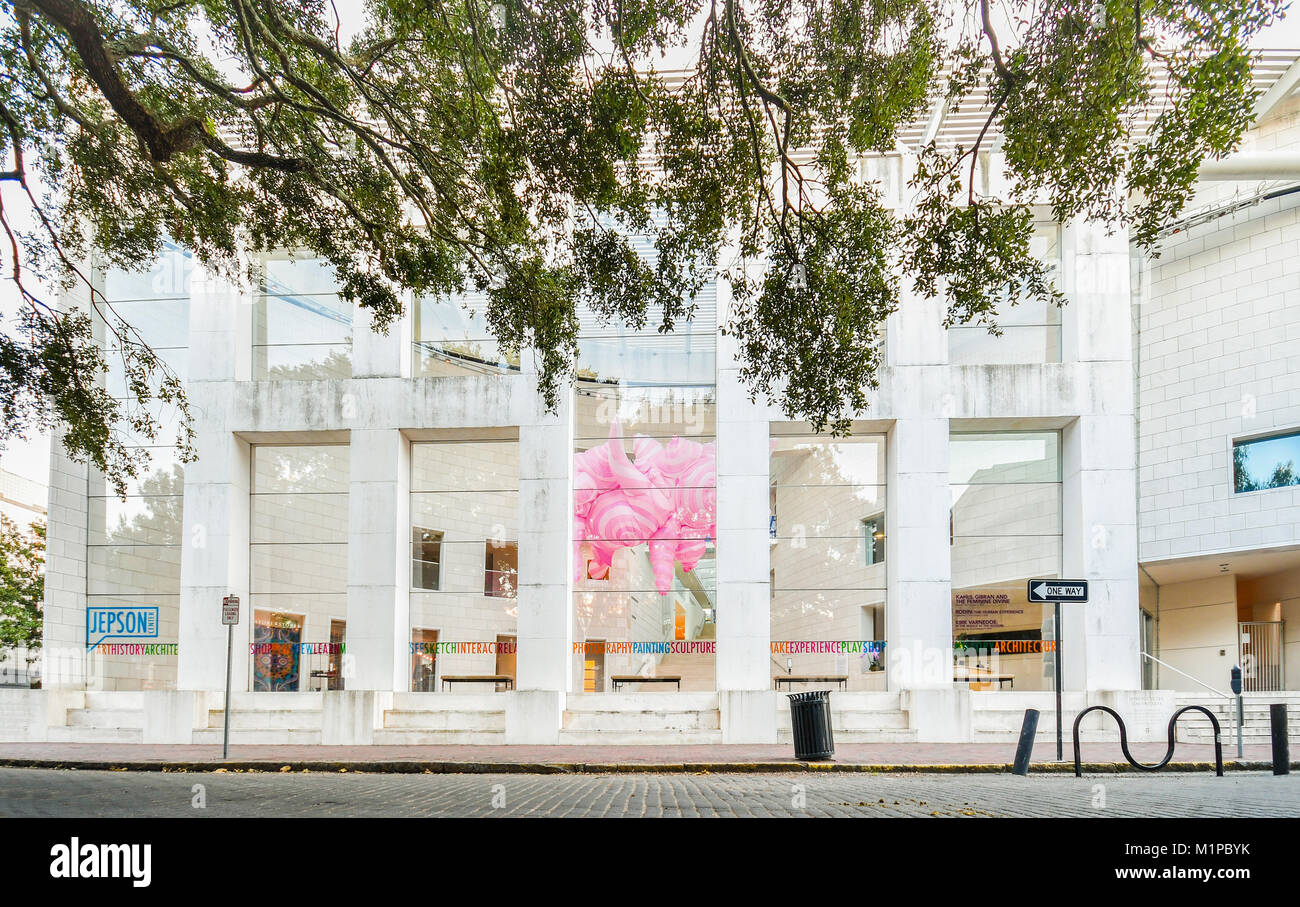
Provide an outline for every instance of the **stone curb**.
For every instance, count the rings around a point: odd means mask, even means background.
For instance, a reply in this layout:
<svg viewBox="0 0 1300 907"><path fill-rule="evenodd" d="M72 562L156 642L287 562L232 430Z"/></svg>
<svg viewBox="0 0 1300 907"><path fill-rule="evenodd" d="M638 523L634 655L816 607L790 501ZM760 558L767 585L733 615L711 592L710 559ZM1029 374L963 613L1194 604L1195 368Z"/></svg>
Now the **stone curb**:
<svg viewBox="0 0 1300 907"><path fill-rule="evenodd" d="M1012 763L961 764L957 763L914 764L774 761L750 762L613 763L549 762L424 761L408 760L370 761L234 760L222 762L0 758L0 767L94 771L122 771L180 773L289 773L293 772L391 774L722 774L807 772L811 773L920 774L992 774L1012 772ZM1081 768L1086 773L1120 773L1141 771L1124 762L1083 762ZM1213 761L1173 762L1159 770L1167 772L1214 771ZM1273 767L1269 761L1224 761L1224 771L1267 771ZM1031 764L1031 774L1073 773L1073 761ZM1300 761L1292 763L1292 768L1300 771Z"/></svg>

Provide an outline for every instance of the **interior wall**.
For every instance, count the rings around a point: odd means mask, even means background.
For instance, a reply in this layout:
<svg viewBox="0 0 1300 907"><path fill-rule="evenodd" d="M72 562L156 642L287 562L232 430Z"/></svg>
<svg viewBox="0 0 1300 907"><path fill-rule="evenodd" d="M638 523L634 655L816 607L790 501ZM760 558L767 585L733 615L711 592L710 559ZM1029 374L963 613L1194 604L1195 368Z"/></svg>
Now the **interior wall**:
<svg viewBox="0 0 1300 907"><path fill-rule="evenodd" d="M1160 660L1217 689L1228 690L1231 667L1237 663L1237 593L1235 576L1224 575L1160 586L1158 636ZM1158 688L1200 693L1204 688L1179 673L1162 668L1158 675Z"/></svg>
<svg viewBox="0 0 1300 907"><path fill-rule="evenodd" d="M1292 690L1300 689L1300 565L1292 569L1256 579L1243 581L1238 584L1238 599L1251 609L1251 620L1281 620L1285 622L1283 644L1285 687Z"/></svg>

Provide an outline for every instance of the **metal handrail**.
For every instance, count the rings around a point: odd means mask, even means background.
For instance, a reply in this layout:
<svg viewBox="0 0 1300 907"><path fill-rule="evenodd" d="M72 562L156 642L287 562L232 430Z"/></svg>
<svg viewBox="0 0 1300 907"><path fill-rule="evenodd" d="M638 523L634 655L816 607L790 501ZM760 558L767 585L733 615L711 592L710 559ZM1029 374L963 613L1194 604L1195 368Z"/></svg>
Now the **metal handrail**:
<svg viewBox="0 0 1300 907"><path fill-rule="evenodd" d="M1162 666L1188 679L1214 693L1227 699L1231 702L1235 700L1238 706L1233 717L1233 725L1236 731L1237 743L1237 754L1240 759L1243 754L1243 718L1241 714L1241 698L1214 688L1195 677L1162 661L1146 652L1142 651L1141 655ZM1171 742L1174 732L1174 725L1171 720L1170 728ZM1218 731L1216 726L1216 748L1218 743L1217 737ZM1176 715L1180 714L1185 710L1181 710Z"/></svg>
<svg viewBox="0 0 1300 907"><path fill-rule="evenodd" d="M1197 678L1145 652L1139 652L1142 656L1192 681L1216 694L1232 700L1233 695L1217 689L1201 681Z"/></svg>

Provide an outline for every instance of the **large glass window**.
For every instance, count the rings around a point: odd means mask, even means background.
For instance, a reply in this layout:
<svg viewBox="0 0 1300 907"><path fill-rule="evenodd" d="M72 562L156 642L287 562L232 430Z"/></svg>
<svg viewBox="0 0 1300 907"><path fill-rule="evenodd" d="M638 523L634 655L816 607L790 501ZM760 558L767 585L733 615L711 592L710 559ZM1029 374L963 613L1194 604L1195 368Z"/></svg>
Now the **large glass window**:
<svg viewBox="0 0 1300 907"><path fill-rule="evenodd" d="M302 380L350 377L353 304L339 296L337 282L327 263L311 258L276 257L264 260L262 288L256 299L253 330L253 377L261 379L291 379Z"/></svg>
<svg viewBox="0 0 1300 907"><path fill-rule="evenodd" d="M1234 493L1240 493L1286 487L1300 484L1300 431L1233 442Z"/></svg>
<svg viewBox="0 0 1300 907"><path fill-rule="evenodd" d="M712 387L617 387L583 383L575 402L574 525L574 689L592 692L706 691L715 689L716 635L716 415Z"/></svg>
<svg viewBox="0 0 1300 907"><path fill-rule="evenodd" d="M86 578L87 648L93 650L103 675L91 682L110 690L171 689L175 687L178 650L181 543L183 528L184 468L172 444L179 428L179 414L173 407L149 402L149 413L160 425L156 439L147 439L125 425L119 426L132 450L147 457L138 475L128 481L124 499L99 470L90 469L87 491L87 573ZM103 275L103 291L111 312L106 320L96 315L94 328L104 348L108 371L104 378L106 391L132 412L137 405L128 396L117 332L123 330L116 319L125 320L134 338L149 345L183 381L188 373L188 317L194 266L192 254L169 242L161 255L146 271L130 272L110 267ZM105 630L130 624L139 628L126 634Z"/></svg>
<svg viewBox="0 0 1300 907"><path fill-rule="evenodd" d="M1028 580L1061 576L1061 496L1060 435L1056 431L952 434L950 444L954 681L978 689L1044 690L1053 688L1055 638L1052 607L1027 602Z"/></svg>
<svg viewBox="0 0 1300 907"><path fill-rule="evenodd" d="M251 645L251 686L254 691L312 691L345 689L343 669L346 640L349 449L346 445L257 446L253 447L250 543L250 594L253 617Z"/></svg>
<svg viewBox="0 0 1300 907"><path fill-rule="evenodd" d="M1005 294L994 318L1001 331L1000 335L990 334L987 327L976 324L956 325L948 329L949 361L953 364L1026 364L1061 362L1061 309L1053 304L1033 299L1017 299ZM1050 267L1052 280L1059 280L1061 258L1060 226L1053 222L1036 223L1031 240L1031 253Z"/></svg>
<svg viewBox="0 0 1300 907"><path fill-rule="evenodd" d="M421 441L413 444L410 504L412 543L412 584L410 594L411 691L432 692L440 688L451 692L478 693L507 688L513 681L517 611L518 559L517 555L519 446L514 436L480 440Z"/></svg>
<svg viewBox="0 0 1300 907"><path fill-rule="evenodd" d="M424 297L415 305L413 326L414 346L414 373L418 376L437 376L492 373L519 370L518 356L507 356L500 348L487 326L486 313L488 298L485 293L470 292L460 295L442 298Z"/></svg>
<svg viewBox="0 0 1300 907"><path fill-rule="evenodd" d="M579 346L577 374L584 381L605 384L632 383L658 387L701 387L714 385L716 367L717 281L709 281L687 304L692 307L691 317L677 320L672 332L659 334L654 309L648 313L647 325L640 329L616 319L603 320L586 306L579 306ZM628 239L633 250L652 268L658 260L651 238L631 235Z"/></svg>
<svg viewBox="0 0 1300 907"><path fill-rule="evenodd" d="M885 442L883 436L866 434L837 439L812 434L805 425L775 424L772 429L770 461L771 669L774 685L783 690L832 687L853 690L885 689L884 609L886 597L885 476Z"/></svg>

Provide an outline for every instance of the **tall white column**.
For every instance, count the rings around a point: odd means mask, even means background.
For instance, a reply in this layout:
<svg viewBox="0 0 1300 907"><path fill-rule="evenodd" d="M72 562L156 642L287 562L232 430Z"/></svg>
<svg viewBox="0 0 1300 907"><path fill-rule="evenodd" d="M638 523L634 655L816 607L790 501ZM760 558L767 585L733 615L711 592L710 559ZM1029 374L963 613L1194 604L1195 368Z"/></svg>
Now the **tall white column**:
<svg viewBox="0 0 1300 907"><path fill-rule="evenodd" d="M46 521L46 561L44 575L42 664L42 687L47 690L104 689L103 656L87 652L88 486L90 471L86 463L72 461L63 447L64 428L57 425L50 438L51 450ZM79 285L61 293L58 305L61 311L78 311L89 314L90 307L86 290ZM82 266L89 270L91 262L83 262ZM101 329L95 324L97 339Z"/></svg>
<svg viewBox="0 0 1300 907"><path fill-rule="evenodd" d="M1067 578L1089 579L1090 599L1085 605L1062 605L1064 689L1090 690L1140 690L1140 622L1138 598L1136 499L1132 416L1082 416L1063 432L1063 572Z"/></svg>
<svg viewBox="0 0 1300 907"><path fill-rule="evenodd" d="M248 688L248 647L252 608L249 596L249 538L250 446L227 430L224 419L209 412L209 419L198 421L197 444L201 459L186 465L181 571L178 686L179 690L222 691L225 687L227 628L221 624L221 600L228 594L239 595L241 602L240 623L235 630L231 689L242 692ZM226 395L219 386L210 388L217 393L202 394L197 386L191 383L191 404L217 405Z"/></svg>
<svg viewBox="0 0 1300 907"><path fill-rule="evenodd" d="M771 635L769 512L769 424L746 400L728 400L744 396L737 384L726 388L720 382L717 428L718 462L717 509L717 638L716 681L718 690L767 690L771 685L769 666ZM736 380L724 372L719 379L730 384Z"/></svg>
<svg viewBox="0 0 1300 907"><path fill-rule="evenodd" d="M573 519L572 465L574 446L573 403L571 391L563 392L556 413L548 413L537 395L519 429L519 500L517 664L516 690L507 702L507 743L557 743L565 697L571 688L573 635L572 601Z"/></svg>
<svg viewBox="0 0 1300 907"><path fill-rule="evenodd" d="M231 593L241 599L240 623L234 631L232 690L248 690L248 645L253 611L249 597L249 504L251 460L249 444L234 435L225 417L233 410L234 380L247 377L251 364L251 297L220 280L195 271L190 306L188 399L195 418L197 461L185 465L178 671L179 690L222 691L225 687L227 632L220 619L221 599Z"/></svg>
<svg viewBox="0 0 1300 907"><path fill-rule="evenodd" d="M887 585L885 631L889 687L896 690L951 689L952 632L949 461L949 417L956 404L946 393L948 351L943 298L920 296L905 285L898 310L887 321L887 353L898 416L888 433L886 449L886 571Z"/></svg>
<svg viewBox="0 0 1300 907"><path fill-rule="evenodd" d="M727 367L718 369L717 455L718 459L716 554L717 561L716 678L724 743L776 743L776 696L770 689L771 604L770 579L769 509L770 427L765 413L749 401L735 368Z"/></svg>
<svg viewBox="0 0 1300 907"><path fill-rule="evenodd" d="M739 375L740 364L734 338L719 334L717 339L716 406L717 459L716 566L716 679L724 743L775 743L777 698L771 690L770 494L770 421L766 405L751 401ZM729 286L719 281L719 311L728 312L730 304Z"/></svg>
<svg viewBox="0 0 1300 907"><path fill-rule="evenodd" d="M887 582L886 635L890 689L906 690L952 687L951 659L952 641L951 566L949 527L949 426L946 418L898 418L887 435L886 572Z"/></svg>
<svg viewBox="0 0 1300 907"><path fill-rule="evenodd" d="M397 428L387 429L352 429L350 436L347 621L345 665L353 676L344 675L346 690L406 691L409 685L409 569L410 547L409 509L410 443Z"/></svg>
<svg viewBox="0 0 1300 907"><path fill-rule="evenodd" d="M1063 572L1066 577L1089 579L1091 600L1085 605L1063 605L1063 681L1066 689L1096 691L1140 689L1140 628L1137 573L1136 455L1129 282L1130 266L1127 236L1121 231L1109 236L1104 226L1083 223L1070 225L1063 233L1064 282L1070 301L1063 312L1064 360L1091 363L1095 387L1091 396L1101 403L1095 412L1082 415L1063 431Z"/></svg>

